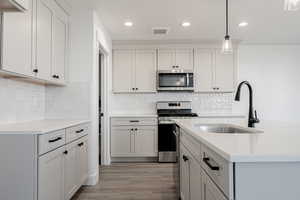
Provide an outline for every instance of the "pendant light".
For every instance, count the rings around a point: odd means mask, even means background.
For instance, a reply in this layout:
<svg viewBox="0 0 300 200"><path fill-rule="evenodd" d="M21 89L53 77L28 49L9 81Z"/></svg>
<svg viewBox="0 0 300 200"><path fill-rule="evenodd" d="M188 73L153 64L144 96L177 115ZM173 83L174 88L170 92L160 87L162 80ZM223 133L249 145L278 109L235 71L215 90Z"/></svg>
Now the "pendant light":
<svg viewBox="0 0 300 200"><path fill-rule="evenodd" d="M225 37L223 41L222 52L224 54L231 54L233 51L232 47L232 43L231 39L229 35L229 28L228 17L229 19L228 14L228 0L226 0L226 33Z"/></svg>
<svg viewBox="0 0 300 200"><path fill-rule="evenodd" d="M300 0L285 0L284 9L287 11L296 11L300 9Z"/></svg>

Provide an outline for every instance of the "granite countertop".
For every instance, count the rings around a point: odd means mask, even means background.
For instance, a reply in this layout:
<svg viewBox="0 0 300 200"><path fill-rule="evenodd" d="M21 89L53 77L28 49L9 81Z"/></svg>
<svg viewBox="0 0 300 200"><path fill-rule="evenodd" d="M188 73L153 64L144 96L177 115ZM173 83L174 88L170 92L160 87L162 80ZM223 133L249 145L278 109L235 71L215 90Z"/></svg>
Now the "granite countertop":
<svg viewBox="0 0 300 200"><path fill-rule="evenodd" d="M89 120L77 120L59 119L55 119L53 120L41 120L25 122L18 123L14 123L0 124L0 134L43 134L58 130L63 129L74 126L90 122Z"/></svg>
<svg viewBox="0 0 300 200"><path fill-rule="evenodd" d="M199 119L190 119L174 120L186 133L191 135L195 139L209 147L225 159L231 162L300 162L300 127L299 125L283 122L266 122L258 127L256 130L263 131L263 133L247 134L244 133L240 134L231 134L209 133L201 131L196 125L203 124L213 123L212 120L197 118ZM232 124L227 119L226 124ZM232 122L233 126L234 122Z"/></svg>

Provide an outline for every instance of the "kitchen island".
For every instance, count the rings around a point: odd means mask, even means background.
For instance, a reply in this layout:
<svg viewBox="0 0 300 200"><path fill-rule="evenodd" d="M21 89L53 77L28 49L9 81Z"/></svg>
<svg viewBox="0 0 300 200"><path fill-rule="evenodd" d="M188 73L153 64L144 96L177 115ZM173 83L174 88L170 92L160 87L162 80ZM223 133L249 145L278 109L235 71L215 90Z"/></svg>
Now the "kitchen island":
<svg viewBox="0 0 300 200"><path fill-rule="evenodd" d="M233 124L229 126L251 133L218 133L201 129L200 126L218 123L219 126L228 126L231 121L221 122L215 122L202 119L192 119L184 120L175 120L176 124L180 127L180 174L181 178L180 193L182 199L199 200L221 200L225 199L236 200L293 200L300 199L300 190L298 189L300 184L300 136L297 126L288 124L272 123L267 123L261 128L257 129L250 129Z"/></svg>

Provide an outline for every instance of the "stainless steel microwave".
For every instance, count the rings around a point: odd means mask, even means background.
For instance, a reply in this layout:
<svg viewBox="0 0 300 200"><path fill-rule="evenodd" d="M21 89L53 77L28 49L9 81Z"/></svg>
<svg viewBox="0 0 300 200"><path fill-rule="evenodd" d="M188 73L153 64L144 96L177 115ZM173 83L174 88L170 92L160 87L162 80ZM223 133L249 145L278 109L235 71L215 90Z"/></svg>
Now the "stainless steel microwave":
<svg viewBox="0 0 300 200"><path fill-rule="evenodd" d="M160 91L190 91L190 92L194 91L194 75L193 71L173 70L162 70L157 72L157 90Z"/></svg>

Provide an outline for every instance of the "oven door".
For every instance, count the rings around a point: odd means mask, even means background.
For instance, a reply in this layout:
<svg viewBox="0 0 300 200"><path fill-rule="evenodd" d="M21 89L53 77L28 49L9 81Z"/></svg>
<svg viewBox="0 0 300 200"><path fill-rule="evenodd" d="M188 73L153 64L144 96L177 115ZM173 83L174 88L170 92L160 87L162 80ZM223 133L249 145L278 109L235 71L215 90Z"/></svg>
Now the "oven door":
<svg viewBox="0 0 300 200"><path fill-rule="evenodd" d="M176 72L176 73L169 71L159 71L158 74L158 90L161 91L168 90L166 91L175 90L184 90L189 91L187 90L193 91L194 89L194 82L193 73L191 72Z"/></svg>
<svg viewBox="0 0 300 200"><path fill-rule="evenodd" d="M159 123L158 128L158 142L159 162L168 162L173 163L177 161L177 139L175 134L174 133L176 126L176 124L172 123L165 123L161 122L163 123Z"/></svg>

